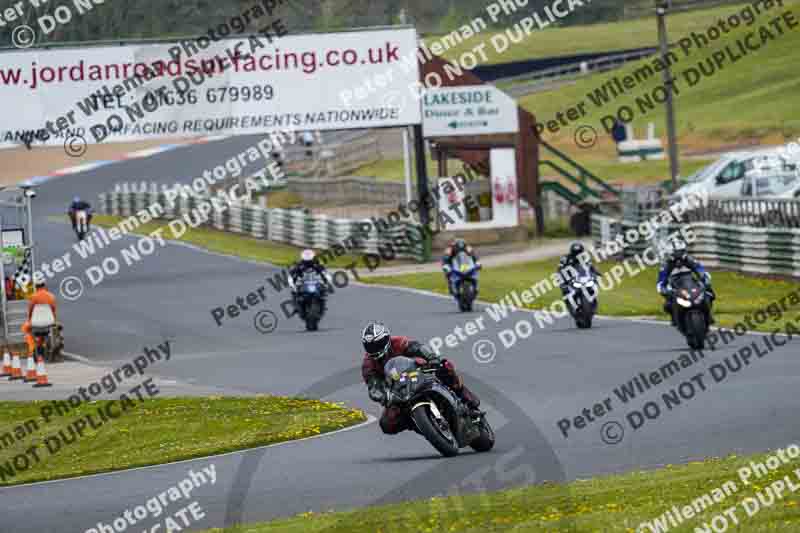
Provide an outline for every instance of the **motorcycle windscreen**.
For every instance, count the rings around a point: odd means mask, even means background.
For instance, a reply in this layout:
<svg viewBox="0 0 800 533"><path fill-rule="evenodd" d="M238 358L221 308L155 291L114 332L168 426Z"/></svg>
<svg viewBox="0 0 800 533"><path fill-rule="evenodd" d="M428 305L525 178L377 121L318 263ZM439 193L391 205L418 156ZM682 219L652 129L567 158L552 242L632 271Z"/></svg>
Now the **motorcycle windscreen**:
<svg viewBox="0 0 800 533"><path fill-rule="evenodd" d="M672 276L670 282L671 286L675 289L685 289L690 292L694 289L699 288L700 284L695 280L691 272L685 271L686 272L681 272Z"/></svg>
<svg viewBox="0 0 800 533"><path fill-rule="evenodd" d="M575 267L575 275L574 279L578 281L584 281L592 279L592 274L590 270L587 266L583 265L578 265L580 266Z"/></svg>
<svg viewBox="0 0 800 533"><path fill-rule="evenodd" d="M304 292L318 292L320 283L321 283L320 276L313 272L308 272L303 275L301 282Z"/></svg>
<svg viewBox="0 0 800 533"><path fill-rule="evenodd" d="M402 375L409 372L412 372L418 368L415 360L407 357L399 356L391 359L384 365L384 373L388 380L393 381L399 380Z"/></svg>
<svg viewBox="0 0 800 533"><path fill-rule="evenodd" d="M465 252L459 252L453 261L453 266L455 271L460 272L468 272L475 267L474 259Z"/></svg>

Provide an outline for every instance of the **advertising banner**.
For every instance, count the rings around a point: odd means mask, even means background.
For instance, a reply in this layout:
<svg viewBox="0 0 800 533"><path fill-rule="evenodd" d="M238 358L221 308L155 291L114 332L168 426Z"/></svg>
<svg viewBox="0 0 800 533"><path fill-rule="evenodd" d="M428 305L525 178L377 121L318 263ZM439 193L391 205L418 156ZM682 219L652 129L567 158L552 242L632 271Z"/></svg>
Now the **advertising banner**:
<svg viewBox="0 0 800 533"><path fill-rule="evenodd" d="M0 97L5 109L0 134L0 148L30 144L61 145L71 136L81 136L89 143L142 140L159 138L258 133L280 130L299 131L404 126L422 122L419 105L401 106L385 101L384 94L403 91L418 82L417 37L414 28L403 28L323 34L286 35L269 44L254 38L222 39L200 48L192 41L158 44L139 44L41 50L24 50L0 53ZM351 93L362 81L380 78L385 85L379 90L365 93L353 102L343 102L340 94Z"/></svg>

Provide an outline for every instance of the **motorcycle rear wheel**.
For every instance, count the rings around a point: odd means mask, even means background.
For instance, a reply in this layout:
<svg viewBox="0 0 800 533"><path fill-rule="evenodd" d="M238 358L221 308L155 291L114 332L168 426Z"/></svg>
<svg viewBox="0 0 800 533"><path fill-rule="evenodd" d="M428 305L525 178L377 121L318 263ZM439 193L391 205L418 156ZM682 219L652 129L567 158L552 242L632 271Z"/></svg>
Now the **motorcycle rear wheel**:
<svg viewBox="0 0 800 533"><path fill-rule="evenodd" d="M480 435L473 440L469 445L477 452L487 452L491 450L495 443L495 436L493 430L486 419L483 416L479 424Z"/></svg>

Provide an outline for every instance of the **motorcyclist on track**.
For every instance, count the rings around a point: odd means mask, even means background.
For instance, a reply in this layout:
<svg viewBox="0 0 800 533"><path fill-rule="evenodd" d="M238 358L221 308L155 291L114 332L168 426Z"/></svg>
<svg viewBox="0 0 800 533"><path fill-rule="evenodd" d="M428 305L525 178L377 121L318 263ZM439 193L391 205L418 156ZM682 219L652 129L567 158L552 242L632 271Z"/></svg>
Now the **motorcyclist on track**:
<svg viewBox="0 0 800 533"><path fill-rule="evenodd" d="M447 386L465 403L470 410L472 416L480 416L484 414L479 410L480 399L464 385L462 377L457 373L452 362L438 356L426 345L404 336L392 336L388 328L381 323L371 322L362 330L362 343L366 353L362 363L362 376L368 388L370 399L383 405L386 400L384 367L388 360L398 356L402 356L416 359L418 365L438 368L437 376ZM396 434L414 427L413 423L403 411L396 407L385 407L379 422L382 431L386 434Z"/></svg>
<svg viewBox="0 0 800 533"><path fill-rule="evenodd" d="M477 255L472 247L466 244L464 240L459 238L454 240L448 248L446 249L441 261L442 269L445 274L446 281L451 295L455 295L455 288L449 274L453 268L452 262L459 253L466 252L473 260L477 266L480 266ZM478 290L478 271L476 270L474 274L476 295Z"/></svg>
<svg viewBox="0 0 800 533"><path fill-rule="evenodd" d="M307 249L302 251L300 260L289 269L289 275L291 278L292 294L297 305L299 295L297 291L300 281L307 272L314 272L319 275L323 283L323 302L329 288L330 288L330 277L326 268L318 260L314 251L310 249Z"/></svg>
<svg viewBox="0 0 800 533"><path fill-rule="evenodd" d="M700 278L704 285L706 291L710 297L709 306L709 324L715 323L711 310L714 301L716 297L711 285L711 276L697 260L690 256L685 243L680 242L675 245L673 250L664 263L659 273L657 284L657 290L665 300L663 310L670 315L672 325L676 326L675 316L673 312L674 298L674 294L671 287L669 287L669 279L672 274L681 271L690 271Z"/></svg>
<svg viewBox="0 0 800 533"><path fill-rule="evenodd" d="M77 211L84 210L87 214L87 230L90 226L92 217L92 209L89 203L80 199L81 197L75 196L68 209L68 214L72 223L73 230L77 232L76 217Z"/></svg>
<svg viewBox="0 0 800 533"><path fill-rule="evenodd" d="M575 242L570 245L569 253L561 258L557 269L562 281L560 285L561 290L564 297L568 294L570 285L569 283L572 276L569 267L574 269L583 266L589 268L593 275L597 277L601 276L600 272L596 269L588 256L583 256L585 249L584 245L579 242Z"/></svg>

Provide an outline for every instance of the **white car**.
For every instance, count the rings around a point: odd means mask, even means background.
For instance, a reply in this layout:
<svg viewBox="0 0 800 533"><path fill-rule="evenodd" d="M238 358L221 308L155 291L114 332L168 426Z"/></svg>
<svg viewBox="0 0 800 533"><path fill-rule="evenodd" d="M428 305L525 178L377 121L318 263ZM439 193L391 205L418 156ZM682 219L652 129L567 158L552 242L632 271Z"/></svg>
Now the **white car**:
<svg viewBox="0 0 800 533"><path fill-rule="evenodd" d="M795 173L787 175L761 175L753 174L743 181L741 189L741 197L745 198L768 199L800 199L800 168Z"/></svg>
<svg viewBox="0 0 800 533"><path fill-rule="evenodd" d="M701 169L688 178L688 183L676 191L671 197L678 198L691 193L697 194L702 191L707 191L711 197L722 198L740 197L743 179L752 172L771 173L780 173L792 167L795 161L789 158L785 150L773 148L758 151L742 152L736 152L724 155L708 166Z"/></svg>
<svg viewBox="0 0 800 533"><path fill-rule="evenodd" d="M794 214L800 212L800 170L795 166L791 172L781 171L768 173L756 171L748 173L742 184L740 200L757 200L742 203L735 198L725 199L731 201L722 202L721 211L729 218L729 223L751 225L760 227L776 225L784 225L784 218L796 218Z"/></svg>

